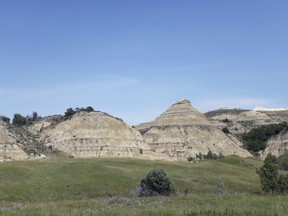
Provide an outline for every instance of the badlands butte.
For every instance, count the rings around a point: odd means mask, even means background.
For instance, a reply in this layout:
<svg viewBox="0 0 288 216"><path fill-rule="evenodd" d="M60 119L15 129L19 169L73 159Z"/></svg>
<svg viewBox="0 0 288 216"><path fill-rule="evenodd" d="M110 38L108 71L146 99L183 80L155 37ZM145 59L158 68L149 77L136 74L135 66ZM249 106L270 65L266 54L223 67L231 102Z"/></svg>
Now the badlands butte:
<svg viewBox="0 0 288 216"><path fill-rule="evenodd" d="M0 120L0 161L35 159L57 155L69 157L82 158L100 157L105 158L132 158L154 160L169 160L186 161L190 159L198 159L200 155L206 155L208 151L218 155L237 155L241 157L249 157L253 156L244 146L241 134L246 133L255 128L266 125L288 122L288 110L284 109L267 110L259 107L254 110L230 109L221 109L205 113L200 112L193 108L189 100L181 100L172 105L163 113L153 121L134 126L130 126L120 119L103 112L95 111L79 111L70 116L57 115L45 117L22 126L16 126ZM268 139L266 149L257 152L258 157L264 158L269 152L277 156L285 153L288 148L288 133L287 128ZM230 132L224 134L223 129Z"/></svg>

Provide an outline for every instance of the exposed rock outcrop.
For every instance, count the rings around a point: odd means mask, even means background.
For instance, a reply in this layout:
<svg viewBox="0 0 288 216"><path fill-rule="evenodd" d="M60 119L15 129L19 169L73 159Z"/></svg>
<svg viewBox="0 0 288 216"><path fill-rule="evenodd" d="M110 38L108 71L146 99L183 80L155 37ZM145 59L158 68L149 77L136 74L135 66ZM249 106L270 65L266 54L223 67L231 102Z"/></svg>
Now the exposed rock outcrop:
<svg viewBox="0 0 288 216"><path fill-rule="evenodd" d="M279 156L283 154L287 151L288 151L288 131L286 130L284 130L277 135L278 136L273 137L268 141L267 146L267 147L261 156L262 159L265 159L268 153L270 153L278 157Z"/></svg>
<svg viewBox="0 0 288 216"><path fill-rule="evenodd" d="M259 107L257 107L253 110L231 109L221 109L205 113L205 114L214 125L220 129L227 127L231 134L237 136L250 131L251 129L266 125L274 124L278 124L284 122L288 122L288 110L284 108L267 109ZM267 143L267 147L264 152L259 152L263 160L269 152L277 156L278 156L284 153L288 148L288 137L287 132L283 131L276 136L272 137Z"/></svg>
<svg viewBox="0 0 288 216"><path fill-rule="evenodd" d="M288 108L267 108L259 106L257 106L253 109L256 111L268 111L270 112L273 111L271 112L276 111L288 111Z"/></svg>
<svg viewBox="0 0 288 216"><path fill-rule="evenodd" d="M22 160L27 159L27 155L18 145L17 141L12 134L8 131L6 123L0 121L0 161L9 160Z"/></svg>
<svg viewBox="0 0 288 216"><path fill-rule="evenodd" d="M220 152L224 155L229 155L234 154L243 157L248 157L252 155L240 147L241 143L236 139L225 135L222 131L218 129L200 112L191 106L191 103L187 100L182 100L172 105L167 111L166 111L152 122L136 126L143 135L146 141L151 147L151 148L157 152L166 154L170 157L180 160L187 160L188 157L194 157L200 152L205 155L210 150L218 155Z"/></svg>
<svg viewBox="0 0 288 216"><path fill-rule="evenodd" d="M48 122L40 122L32 128L30 130L35 133L38 131L42 131L40 135L40 141L49 147L58 149L74 157L80 158L83 157L87 158L90 157L123 158L161 159L165 159L165 156L152 152L149 146L145 144L145 142L139 131L129 126L120 119L111 116L105 113L99 112L92 112L88 113L84 112L80 112L75 114L69 119L54 125Z"/></svg>
<svg viewBox="0 0 288 216"><path fill-rule="evenodd" d="M257 109L255 110L230 109L229 109L221 109L205 113L205 115L214 125L220 129L227 127L232 134L236 135L241 134L245 132L249 132L253 128L258 127L264 125L275 124L280 123L284 121L288 121L288 111L282 110L278 110L276 109L272 111L262 110Z"/></svg>

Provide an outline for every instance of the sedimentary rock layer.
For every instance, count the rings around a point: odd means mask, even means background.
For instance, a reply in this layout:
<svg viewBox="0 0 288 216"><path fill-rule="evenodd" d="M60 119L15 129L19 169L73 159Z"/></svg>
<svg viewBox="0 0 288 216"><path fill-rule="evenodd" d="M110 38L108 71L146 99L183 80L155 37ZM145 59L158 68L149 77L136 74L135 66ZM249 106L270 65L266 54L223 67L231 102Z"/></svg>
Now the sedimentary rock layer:
<svg viewBox="0 0 288 216"><path fill-rule="evenodd" d="M80 112L75 114L71 119L66 120L58 124L52 128L47 127L41 134L40 139L49 147L58 149L74 157L103 157L116 158L120 157L122 158L127 157L132 158L155 159L163 159L163 157L152 152L149 146L146 145L144 140L139 131L129 126L124 122L105 113L99 112L92 112L88 113L84 112Z"/></svg>
<svg viewBox="0 0 288 216"><path fill-rule="evenodd" d="M264 125L275 124L280 123L284 121L288 121L288 111L284 110L267 111L263 110L253 110L231 109L221 109L205 113L206 117L216 126L221 129L227 127L231 133L236 135L241 134L245 132L249 132L253 128L258 127Z"/></svg>
<svg viewBox="0 0 288 216"><path fill-rule="evenodd" d="M7 127L5 123L0 121L0 161L7 160L22 160L27 159L27 155L18 145L16 140L13 136L7 129Z"/></svg>
<svg viewBox="0 0 288 216"><path fill-rule="evenodd" d="M187 160L188 157L194 157L201 152L201 154L205 154L210 150L214 153L218 154L229 155L234 154L243 157L251 156L250 153L240 147L241 143L236 139L225 135L222 131L218 129L201 113L191 106L191 103L187 100L183 100L174 104L166 111L152 122L148 124L143 124L138 127L143 134L146 141L154 151L167 154L170 158L175 158L179 160Z"/></svg>
<svg viewBox="0 0 288 216"><path fill-rule="evenodd" d="M267 146L267 147L261 156L264 160L268 153L270 153L278 157L286 152L287 152L288 148L288 132L286 129L279 134L277 136L273 137L268 141Z"/></svg>

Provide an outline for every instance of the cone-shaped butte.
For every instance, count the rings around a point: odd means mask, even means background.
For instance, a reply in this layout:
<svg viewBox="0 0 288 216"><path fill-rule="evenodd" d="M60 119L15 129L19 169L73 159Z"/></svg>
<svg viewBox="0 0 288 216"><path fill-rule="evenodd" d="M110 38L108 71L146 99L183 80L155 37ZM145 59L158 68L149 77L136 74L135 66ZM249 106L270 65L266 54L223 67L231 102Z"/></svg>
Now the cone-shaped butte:
<svg viewBox="0 0 288 216"><path fill-rule="evenodd" d="M169 107L169 109L159 116L153 123L154 126L161 126L178 125L182 126L189 125L211 125L210 121L205 117L206 116L194 108L192 106L189 100L181 100Z"/></svg>
<svg viewBox="0 0 288 216"><path fill-rule="evenodd" d="M164 159L152 152L149 146L145 144L144 140L140 133L135 129L129 126L120 119L111 116L105 113L99 112L92 112L88 113L84 112L73 114L73 117L56 125L54 128L48 127L41 134L41 140L49 147L58 149L74 157L87 157L124 158L160 159Z"/></svg>
<svg viewBox="0 0 288 216"><path fill-rule="evenodd" d="M247 157L252 155L249 152L241 148L241 143L238 141L226 135L220 130L213 126L205 116L190 105L192 104L187 100L182 100L172 105L167 111L166 111L153 121L148 124L143 124L139 126L139 128L148 144L150 145L152 150L160 153L164 153L172 158L180 160L187 160L188 157L196 157L199 153L206 154L210 150L214 153L219 155L221 153L224 155L238 155L242 157Z"/></svg>

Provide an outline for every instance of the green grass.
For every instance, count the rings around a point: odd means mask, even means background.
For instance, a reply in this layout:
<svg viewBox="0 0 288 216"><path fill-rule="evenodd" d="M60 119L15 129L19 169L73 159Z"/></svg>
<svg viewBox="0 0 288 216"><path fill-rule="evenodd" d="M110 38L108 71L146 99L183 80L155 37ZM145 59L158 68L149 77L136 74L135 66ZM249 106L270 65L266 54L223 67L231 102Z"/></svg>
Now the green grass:
<svg viewBox="0 0 288 216"><path fill-rule="evenodd" d="M74 159L62 158L37 161L13 162L0 164L0 215L197 215L272 215L284 215L288 210L286 206L288 196L271 196L263 195L260 188L260 182L255 170L263 164L255 159L243 159L231 156L217 161L202 161L198 163L189 163L119 159ZM163 168L175 184L177 193L169 197L159 197L141 198L133 196L131 192L146 174L155 167ZM221 191L223 185L230 193L226 195L215 194L215 191Z"/></svg>

